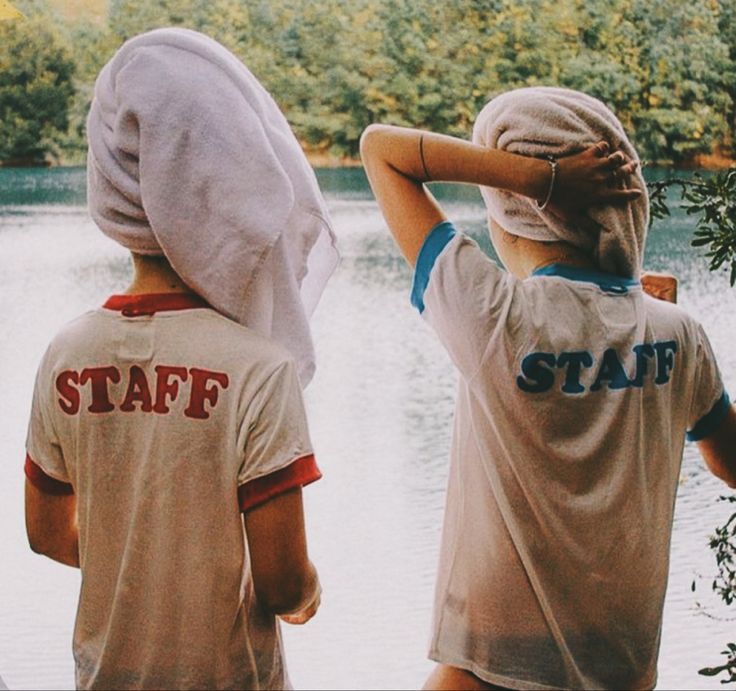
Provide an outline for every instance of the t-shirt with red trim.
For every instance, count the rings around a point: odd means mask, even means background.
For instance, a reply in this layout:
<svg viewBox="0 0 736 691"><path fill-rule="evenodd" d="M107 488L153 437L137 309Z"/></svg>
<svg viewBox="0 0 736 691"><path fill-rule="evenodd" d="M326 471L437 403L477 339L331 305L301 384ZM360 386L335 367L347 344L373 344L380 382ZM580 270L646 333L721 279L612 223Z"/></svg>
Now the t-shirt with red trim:
<svg viewBox="0 0 736 691"><path fill-rule="evenodd" d="M76 493L80 531L79 548L83 577L73 643L78 688L288 688L277 620L259 607L253 592L241 511L248 511L285 492L320 478L313 454L296 366L284 348L217 313L197 296L186 294L113 295L102 308L87 313L66 325L51 343L40 364L36 380L27 443L26 476L36 487L50 494Z"/></svg>

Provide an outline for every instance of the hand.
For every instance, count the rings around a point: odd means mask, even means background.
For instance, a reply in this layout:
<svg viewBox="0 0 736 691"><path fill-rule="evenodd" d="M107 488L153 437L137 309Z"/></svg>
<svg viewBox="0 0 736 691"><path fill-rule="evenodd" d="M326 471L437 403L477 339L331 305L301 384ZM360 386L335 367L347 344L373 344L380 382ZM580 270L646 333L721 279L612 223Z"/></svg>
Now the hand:
<svg viewBox="0 0 736 691"><path fill-rule="evenodd" d="M621 151L610 152L608 142L602 141L577 154L559 159L550 204L553 211L563 219L594 205L628 203L640 197L643 192L639 189L626 187L627 178L637 169L638 161L630 159Z"/></svg>
<svg viewBox="0 0 736 691"><path fill-rule="evenodd" d="M641 276L641 281L642 287L647 294L657 299L673 303L677 303L677 294L678 282L676 277L670 274L653 272L644 272Z"/></svg>
<svg viewBox="0 0 736 691"><path fill-rule="evenodd" d="M303 608L300 611L288 614L279 615L279 618L287 624L296 625L302 625L309 621L316 613L321 603L321 587L318 583L315 595L309 603Z"/></svg>

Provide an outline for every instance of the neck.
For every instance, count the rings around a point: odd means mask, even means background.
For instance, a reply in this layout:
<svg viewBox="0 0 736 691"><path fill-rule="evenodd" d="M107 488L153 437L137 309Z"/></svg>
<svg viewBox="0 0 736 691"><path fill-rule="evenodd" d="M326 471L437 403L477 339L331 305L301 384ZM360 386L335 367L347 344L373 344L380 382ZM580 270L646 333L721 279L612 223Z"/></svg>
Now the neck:
<svg viewBox="0 0 736 691"><path fill-rule="evenodd" d="M587 253L565 242L543 242L523 239L523 248L520 254L523 274L530 277L536 270L552 264L558 264L586 269L596 269L595 263Z"/></svg>
<svg viewBox="0 0 736 691"><path fill-rule="evenodd" d="M530 258L529 267L529 276L537 270L549 265L556 264L586 269L597 269L590 257L579 252L563 252L565 253L549 254L543 257Z"/></svg>
<svg viewBox="0 0 736 691"><path fill-rule="evenodd" d="M162 256L146 256L133 253L134 279L124 294L133 295L156 293L192 293L191 289L187 286L173 269L166 258Z"/></svg>

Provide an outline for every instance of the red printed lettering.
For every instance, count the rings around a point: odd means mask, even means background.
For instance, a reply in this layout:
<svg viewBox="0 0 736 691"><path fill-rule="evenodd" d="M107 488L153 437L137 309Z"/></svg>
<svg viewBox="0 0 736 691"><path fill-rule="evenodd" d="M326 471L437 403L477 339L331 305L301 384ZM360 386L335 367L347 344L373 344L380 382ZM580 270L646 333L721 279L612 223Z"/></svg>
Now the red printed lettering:
<svg viewBox="0 0 736 691"><path fill-rule="evenodd" d="M60 373L56 379L56 387L57 391L60 395L58 402L63 412L69 415L74 415L78 413L80 406L80 393L74 384L79 384L79 376L78 372L71 370L67 370Z"/></svg>
<svg viewBox="0 0 736 691"><path fill-rule="evenodd" d="M162 365L155 366L156 380L153 393L145 369L135 364L129 368L127 382L123 383L125 393L119 405L120 411L166 414L170 412L170 404L177 400L181 385L190 382L189 401L183 412L186 417L204 420L210 418L210 411L216 407L222 390L229 388L229 378L226 373L197 368ZM59 396L58 403L63 412L68 415L79 414L81 402L81 388L90 381L91 401L87 409L90 413L107 413L115 410L116 406L111 399L109 384L119 384L122 379L121 372L114 366L86 368L80 372L69 370L62 371L56 378L55 385ZM117 402L123 386L111 389Z"/></svg>
<svg viewBox="0 0 736 691"><path fill-rule="evenodd" d="M88 408L88 412L98 413L111 412L115 407L109 398L108 385L108 380L118 384L121 378L120 370L113 366L107 367L87 368L83 369L79 377L79 384L83 386L87 381L91 381L92 399L91 403Z"/></svg>
<svg viewBox="0 0 736 691"><path fill-rule="evenodd" d="M229 379L226 373L216 372L195 368L191 368L190 373L192 378L190 396L188 407L184 411L184 415L191 418L200 419L205 419L209 418L209 413L205 408L205 401L209 402L212 408L216 406L219 394L218 385L223 389L227 388L229 384ZM213 386L207 386L208 382L214 382Z"/></svg>
<svg viewBox="0 0 736 691"><path fill-rule="evenodd" d="M130 367L128 388L124 399L120 406L120 410L127 412L131 412L135 410L135 403L140 402L140 411L147 412L151 412L153 408L152 398L145 372L138 366L134 365Z"/></svg>
<svg viewBox="0 0 736 691"><path fill-rule="evenodd" d="M172 403L177 398L179 390L179 382L170 379L170 377L178 377L182 382L186 382L188 375L186 367L176 367L160 365L155 367L157 376L156 389L156 401L153 407L153 411L160 414L165 414L169 412L169 408L167 404L167 397L170 397Z"/></svg>

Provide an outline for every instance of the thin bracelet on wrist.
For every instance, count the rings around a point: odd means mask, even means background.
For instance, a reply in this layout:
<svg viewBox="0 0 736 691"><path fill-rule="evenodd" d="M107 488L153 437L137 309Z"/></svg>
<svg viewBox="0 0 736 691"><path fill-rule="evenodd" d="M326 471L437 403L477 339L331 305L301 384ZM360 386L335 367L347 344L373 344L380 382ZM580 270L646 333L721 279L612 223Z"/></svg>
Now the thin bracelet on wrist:
<svg viewBox="0 0 736 691"><path fill-rule="evenodd" d="M552 197L557 170L557 160L551 155L546 157L546 159L550 165L551 173L550 181L548 191L543 203L536 200L537 208L541 211L545 210L549 203Z"/></svg>
<svg viewBox="0 0 736 691"><path fill-rule="evenodd" d="M428 182L430 180L430 176L426 164L424 155L423 140L424 136L425 135L421 134L419 140L419 149L420 157L425 178L424 182Z"/></svg>

